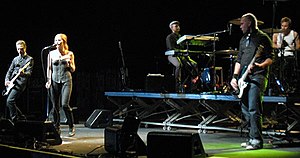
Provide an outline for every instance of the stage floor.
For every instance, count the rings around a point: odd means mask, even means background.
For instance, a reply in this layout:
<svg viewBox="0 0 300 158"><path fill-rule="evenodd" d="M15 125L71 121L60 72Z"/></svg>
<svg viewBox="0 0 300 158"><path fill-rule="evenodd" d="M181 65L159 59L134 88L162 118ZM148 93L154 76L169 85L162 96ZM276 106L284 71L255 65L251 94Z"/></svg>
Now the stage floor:
<svg viewBox="0 0 300 158"><path fill-rule="evenodd" d="M244 134L237 132L212 131L208 130L207 133L201 133L200 136L205 152L208 157L265 157L300 157L300 145L296 144L285 144L278 146L274 146L268 142L273 139L265 135L264 145L264 149L258 150L248 151L240 147L241 142L245 140ZM68 126L64 125L62 127L62 132L61 137L63 141L62 145L51 146L46 149L43 149L43 151L48 151L78 157L103 157L107 158L113 156L107 153L104 148L104 143L105 139L104 132L104 128L93 128L93 129L85 127L83 124L76 124L76 135L73 137L67 137ZM147 133L154 131L164 131L161 126L154 126L145 128L142 123L138 130L138 134L143 141L147 144ZM194 129L180 128L173 128L172 131L185 132L198 132ZM299 140L294 139L296 143ZM146 156L138 156L141 157L148 157ZM173 144L176 145L181 145L179 144Z"/></svg>

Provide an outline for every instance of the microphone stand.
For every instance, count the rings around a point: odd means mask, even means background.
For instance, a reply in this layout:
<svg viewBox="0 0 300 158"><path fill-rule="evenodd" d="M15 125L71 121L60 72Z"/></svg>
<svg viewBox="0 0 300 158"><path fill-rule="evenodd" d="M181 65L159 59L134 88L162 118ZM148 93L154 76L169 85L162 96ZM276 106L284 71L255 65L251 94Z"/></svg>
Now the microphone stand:
<svg viewBox="0 0 300 158"><path fill-rule="evenodd" d="M209 33L196 35L196 37L206 36L213 35L213 49L212 53L213 51L212 56L212 66L211 68L213 69L212 73L213 71L212 77L213 75L213 88L214 92L217 90L216 85L216 75L215 62L216 58L215 60L216 56L215 54L216 52L216 42L218 34L224 33L226 32L230 32L230 30L228 29L226 30L218 31Z"/></svg>
<svg viewBox="0 0 300 158"><path fill-rule="evenodd" d="M50 45L52 46L44 47L41 51L41 62L44 78L47 83L47 78L45 69L44 65L45 67L44 60L44 54L45 50L49 55L49 52L53 49L55 49L54 45ZM50 99L49 97L51 96L50 89L51 88L47 89L47 93L46 108L46 121L51 121L51 119L49 119L50 107ZM55 110L55 108L52 109Z"/></svg>
<svg viewBox="0 0 300 158"><path fill-rule="evenodd" d="M44 54L45 50L49 50L46 52L50 53L48 52L51 50L43 48L41 52L41 62L44 78L47 83L46 70L45 72L44 61ZM49 118L49 107L50 101L49 99L50 91L51 90L47 89L47 93L46 108L46 121L50 121Z"/></svg>

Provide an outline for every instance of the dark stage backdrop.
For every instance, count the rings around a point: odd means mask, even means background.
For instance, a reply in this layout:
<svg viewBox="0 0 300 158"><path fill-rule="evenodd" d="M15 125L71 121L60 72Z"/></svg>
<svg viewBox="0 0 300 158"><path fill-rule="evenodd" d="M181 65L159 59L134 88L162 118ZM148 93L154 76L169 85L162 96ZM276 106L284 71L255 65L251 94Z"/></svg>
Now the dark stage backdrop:
<svg viewBox="0 0 300 158"><path fill-rule="evenodd" d="M164 54L165 48L165 38L170 32L168 25L170 21L177 20L181 21L181 34L197 35L211 33L228 29L228 21L235 19L248 12L254 13L264 23L260 28L280 27L279 21L282 16L289 16L293 21L293 28L299 32L300 25L298 7L300 3L296 0L274 2L273 0L188 0L182 1L178 0L148 1L143 0L121 1L112 0L108 1L90 0L86 1L30 1L2 0L0 7L0 39L1 43L0 74L2 81L0 88L4 89L4 77L12 58L16 55L15 44L16 40L23 39L27 42L29 54L35 58L35 66L33 75L27 91L21 98L24 111L28 114L34 113L39 120L45 118L46 96L47 92L44 87L43 65L42 58L47 52L41 53L42 48L52 44L55 35L62 32L68 35L70 50L74 51L77 70L73 75L74 79L74 87L71 105L78 108L80 114L74 116L81 120L86 120L93 110L101 108L109 109L116 108L103 97L104 91L118 90L122 89L119 70L122 65L121 55L118 42L121 43L130 82L128 84L131 89L144 90L146 74L151 73L159 73L169 76L172 71L172 67L168 62ZM228 32L217 35L221 38L216 43L216 50L225 50L229 48L237 48L241 33L239 26L233 24L231 36ZM217 58L217 66L223 66L225 76L228 70L228 59ZM206 61L200 56L195 56L201 67L206 67ZM5 98L1 97L1 108L2 114L5 104ZM212 50L212 46L204 49Z"/></svg>

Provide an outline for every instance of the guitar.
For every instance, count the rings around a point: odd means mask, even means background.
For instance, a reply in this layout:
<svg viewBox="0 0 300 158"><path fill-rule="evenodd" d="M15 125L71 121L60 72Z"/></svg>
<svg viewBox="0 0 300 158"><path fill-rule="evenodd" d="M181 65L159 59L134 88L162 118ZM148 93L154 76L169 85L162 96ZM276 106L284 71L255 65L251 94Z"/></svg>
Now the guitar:
<svg viewBox="0 0 300 158"><path fill-rule="evenodd" d="M243 70L244 68L244 72L238 81L238 89L239 87L238 94L238 98L242 98L244 90L247 86L248 84L249 83L245 81L247 76L248 76L250 68L254 63L256 59L261 53L262 52L264 47L262 45L258 45L260 46L258 47L256 52L253 58L249 64L249 65L244 67Z"/></svg>
<svg viewBox="0 0 300 158"><path fill-rule="evenodd" d="M128 70L125 65L125 62L122 48L121 43L121 41L119 41L119 47L122 59L122 67L120 69L122 84L123 88L127 88L128 71Z"/></svg>
<svg viewBox="0 0 300 158"><path fill-rule="evenodd" d="M27 68L30 64L30 61L29 61L20 69L19 69L18 73L10 80L10 84L6 86L6 88L7 89L3 90L2 95L4 96L8 95L11 90L15 85L14 82L19 76L23 70Z"/></svg>

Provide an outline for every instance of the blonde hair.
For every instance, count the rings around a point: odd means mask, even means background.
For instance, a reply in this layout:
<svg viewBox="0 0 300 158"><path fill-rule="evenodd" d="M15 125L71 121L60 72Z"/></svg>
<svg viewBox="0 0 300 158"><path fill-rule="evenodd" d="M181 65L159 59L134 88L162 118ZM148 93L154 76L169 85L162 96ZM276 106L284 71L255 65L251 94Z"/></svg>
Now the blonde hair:
<svg viewBox="0 0 300 158"><path fill-rule="evenodd" d="M16 43L16 47L18 45L22 45L26 51L27 46L25 41L23 40L18 40Z"/></svg>
<svg viewBox="0 0 300 158"><path fill-rule="evenodd" d="M243 17L244 17L248 19L250 22L251 20L251 26L250 27L254 29L258 29L258 24L257 19L255 15L251 13L247 13L242 16Z"/></svg>
<svg viewBox="0 0 300 158"><path fill-rule="evenodd" d="M69 49L69 47L67 43L67 35L62 33L60 33L56 35L55 38L57 37L61 37L61 38L63 41L63 45L64 49L68 51Z"/></svg>
<svg viewBox="0 0 300 158"><path fill-rule="evenodd" d="M287 17L283 17L281 20L281 23L286 22L287 22L289 26L287 27L290 28L291 28L292 22L292 20L291 19Z"/></svg>

